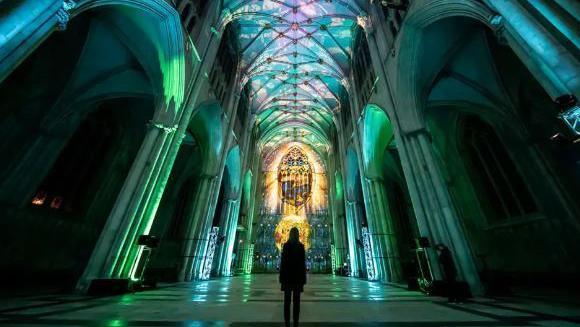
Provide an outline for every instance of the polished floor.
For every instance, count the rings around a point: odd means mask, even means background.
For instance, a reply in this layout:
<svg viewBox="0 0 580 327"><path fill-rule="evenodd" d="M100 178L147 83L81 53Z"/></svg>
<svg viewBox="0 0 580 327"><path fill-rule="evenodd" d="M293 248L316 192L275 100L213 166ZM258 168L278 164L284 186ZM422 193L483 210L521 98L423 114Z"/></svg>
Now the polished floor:
<svg viewBox="0 0 580 327"><path fill-rule="evenodd" d="M96 298L72 295L43 295L0 298L0 326L186 326L190 327L217 326L281 326L282 308L281 294L275 275L254 275L252 276L227 278L202 282L161 285L158 289L120 296ZM529 298L493 299L474 299L464 304L448 304L445 299L427 296L394 286L388 286L350 278L315 275L310 277L302 299L302 326L563 326L580 326L580 308L568 304Z"/></svg>

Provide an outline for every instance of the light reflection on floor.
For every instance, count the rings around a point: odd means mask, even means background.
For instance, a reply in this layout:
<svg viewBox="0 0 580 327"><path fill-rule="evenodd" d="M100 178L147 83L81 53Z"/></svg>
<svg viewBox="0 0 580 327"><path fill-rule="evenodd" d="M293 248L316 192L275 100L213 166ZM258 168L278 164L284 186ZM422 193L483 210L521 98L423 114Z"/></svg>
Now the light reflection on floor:
<svg viewBox="0 0 580 327"><path fill-rule="evenodd" d="M0 326L108 326L113 327L136 326L186 326L190 327L215 326L281 326L282 308L282 295L275 275L254 275L199 282L162 285L157 289L139 293L105 298L92 298L75 296L34 296L0 301ZM302 320L305 326L499 326L574 326L580 317L579 308L532 303L480 299L462 305L450 305L442 298L429 297L397 287L350 278L315 275L309 277L302 298Z"/></svg>

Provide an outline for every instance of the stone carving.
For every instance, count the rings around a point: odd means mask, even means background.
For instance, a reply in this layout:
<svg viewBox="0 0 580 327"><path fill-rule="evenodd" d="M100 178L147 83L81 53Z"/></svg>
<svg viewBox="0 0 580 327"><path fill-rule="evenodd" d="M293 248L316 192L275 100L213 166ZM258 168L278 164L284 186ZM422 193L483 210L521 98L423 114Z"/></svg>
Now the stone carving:
<svg viewBox="0 0 580 327"><path fill-rule="evenodd" d="M70 0L63 0L63 4L56 14L58 20L57 25L57 30L62 31L66 30L68 23L70 20L70 14L71 10L75 8L77 5L76 1Z"/></svg>

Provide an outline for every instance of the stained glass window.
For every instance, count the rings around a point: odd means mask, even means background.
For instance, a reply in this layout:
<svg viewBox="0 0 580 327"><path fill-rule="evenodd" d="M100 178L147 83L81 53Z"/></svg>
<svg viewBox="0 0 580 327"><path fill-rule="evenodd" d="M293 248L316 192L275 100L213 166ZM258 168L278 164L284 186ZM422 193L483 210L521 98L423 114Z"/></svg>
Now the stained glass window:
<svg viewBox="0 0 580 327"><path fill-rule="evenodd" d="M309 199L311 194L312 174L312 169L309 163L308 158L302 150L296 146L291 148L281 161L278 172L278 182L282 201L295 207L299 207L305 204Z"/></svg>

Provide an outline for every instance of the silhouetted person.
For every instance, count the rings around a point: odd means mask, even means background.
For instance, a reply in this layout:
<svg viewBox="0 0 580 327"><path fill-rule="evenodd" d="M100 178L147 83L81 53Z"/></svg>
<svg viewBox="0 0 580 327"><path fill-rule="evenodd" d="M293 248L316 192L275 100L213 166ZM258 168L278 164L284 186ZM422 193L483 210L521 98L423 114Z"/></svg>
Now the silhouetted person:
<svg viewBox="0 0 580 327"><path fill-rule="evenodd" d="M446 246L442 244L438 244L437 249L439 252L439 260L440 264L443 269L444 276L444 280L446 284L449 302L460 302L460 297L458 293L456 280L457 276L457 272L453 258L450 249Z"/></svg>
<svg viewBox="0 0 580 327"><path fill-rule="evenodd" d="M306 283L306 274L305 251L304 245L299 240L299 230L295 227L290 230L289 240L283 246L280 269L279 281L281 284L281 290L284 291L284 317L286 326L290 326L290 304L293 296L293 318L294 326L298 326L299 322L300 304L300 294L303 290L303 287Z"/></svg>

